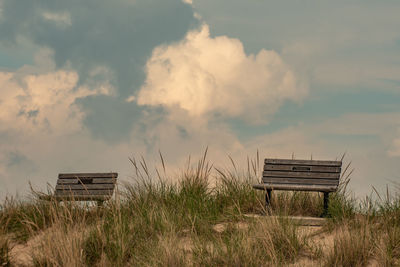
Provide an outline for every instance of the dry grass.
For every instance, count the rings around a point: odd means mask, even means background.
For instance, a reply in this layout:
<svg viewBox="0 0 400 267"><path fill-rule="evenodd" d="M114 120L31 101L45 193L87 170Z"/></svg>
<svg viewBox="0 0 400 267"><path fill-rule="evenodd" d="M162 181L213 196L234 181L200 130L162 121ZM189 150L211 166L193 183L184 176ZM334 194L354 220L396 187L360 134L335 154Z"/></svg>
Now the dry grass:
<svg viewBox="0 0 400 267"><path fill-rule="evenodd" d="M257 163L248 161L247 171L239 171L234 162L231 170L216 169L207 163L205 155L196 166L189 165L177 180L168 180L164 167L153 176L143 159L138 162L131 160L134 167L134 183L126 185L113 200L108 201L102 208L91 207L80 203L58 203L54 201L46 202L35 199L27 201L8 200L0 206L0 253L1 267L10 264L10 243L25 244L35 243L31 250L32 264L38 266L238 266L281 266L285 265L348 266L364 266L373 261L382 266L395 266L399 264L400 252L400 200L399 196L387 197L376 204L361 207L342 190L333 195L329 208L330 222L325 228L310 235L301 233L304 231L288 219L265 216L250 218L243 215L249 213L283 215L304 215L319 216L322 211L322 196L317 193L274 193L271 210L266 211L264 207L264 193L252 189L251 185L258 181ZM315 240L322 240L331 235L333 241L324 244ZM212 186L210 181L217 181Z"/></svg>
<svg viewBox="0 0 400 267"><path fill-rule="evenodd" d="M385 229L377 241L376 248L376 259L380 266L400 266L400 227L394 227L392 228Z"/></svg>
<svg viewBox="0 0 400 267"><path fill-rule="evenodd" d="M229 223L225 231L218 231L218 234L206 237L198 235L195 239L195 248L193 251L194 255L193 260L196 266L209 266L213 265L224 266L265 266L278 265L293 262L306 250L307 243L307 239L300 237L297 227L288 220L272 218L262 218L248 221L248 227L238 227Z"/></svg>
<svg viewBox="0 0 400 267"><path fill-rule="evenodd" d="M10 266L10 255L9 257L10 251L10 243L8 239L5 235L0 234L0 266Z"/></svg>
<svg viewBox="0 0 400 267"><path fill-rule="evenodd" d="M373 246L374 238L372 230L370 225L362 223L363 224L356 228L355 229L348 226L344 226L339 230L337 230L332 249L327 256L326 262L326 266L366 266L373 254Z"/></svg>
<svg viewBox="0 0 400 267"><path fill-rule="evenodd" d="M62 225L55 224L42 235L41 239L32 253L33 262L35 266L84 266L85 264L84 258L82 254L82 247L85 236L85 225L79 225L71 226L66 228Z"/></svg>

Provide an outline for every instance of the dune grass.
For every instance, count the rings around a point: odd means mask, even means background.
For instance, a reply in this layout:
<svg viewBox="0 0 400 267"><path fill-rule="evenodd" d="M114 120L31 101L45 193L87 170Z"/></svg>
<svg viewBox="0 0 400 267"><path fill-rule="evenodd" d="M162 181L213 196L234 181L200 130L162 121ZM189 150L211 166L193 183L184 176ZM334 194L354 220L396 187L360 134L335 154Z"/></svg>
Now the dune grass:
<svg viewBox="0 0 400 267"><path fill-rule="evenodd" d="M373 204L361 206L346 193L346 182L337 193L332 194L329 209L330 223L322 230L326 233L334 233L334 243L329 249L323 248L308 235L301 234L300 227L281 215L321 216L322 210L322 194L306 192L274 192L270 208L265 210L263 192L252 189L251 185L259 180L257 161L248 161L247 168L242 171L232 162L231 169L218 169L207 163L206 154L196 165L188 165L178 178L171 179L166 175L165 166L152 174L143 158L139 161L131 160L134 170L134 182L119 187L114 198L101 207L90 206L84 203L47 201L42 201L34 197L26 201L8 199L0 206L0 267L10 264L10 242L24 244L29 240L37 240L31 252L32 260L31 264L35 266L228 266L281 266L304 260L323 266L363 266L373 260L383 266L397 266L400 256L400 196L388 196ZM276 217L263 216L252 218L245 214L259 214L280 215ZM164 161L161 156L162 167Z"/></svg>
<svg viewBox="0 0 400 267"><path fill-rule="evenodd" d="M10 244L8 238L4 235L0 234L0 266L10 266L10 259L9 255L10 251Z"/></svg>

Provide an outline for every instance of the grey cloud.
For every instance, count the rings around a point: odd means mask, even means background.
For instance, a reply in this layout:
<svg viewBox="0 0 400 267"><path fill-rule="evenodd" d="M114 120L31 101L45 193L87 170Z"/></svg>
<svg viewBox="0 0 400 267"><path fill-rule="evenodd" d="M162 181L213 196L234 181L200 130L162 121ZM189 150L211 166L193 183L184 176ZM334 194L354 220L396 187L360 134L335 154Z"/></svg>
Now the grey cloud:
<svg viewBox="0 0 400 267"><path fill-rule="evenodd" d="M134 118L138 116L138 108L130 108L122 101L142 85L145 77L144 66L154 47L161 44L180 40L190 28L197 27L198 21L194 18L192 7L179 0L141 0L135 1L119 0L115 1L97 0L77 1L27 0L23 1L5 0L3 4L3 15L0 20L0 45L15 45L20 36L24 37L40 47L46 47L54 50L54 58L57 68L68 67L78 71L80 79L79 84L96 85L95 80L100 80L98 76L93 77L93 69L100 67L108 69L111 74L107 79L117 90L116 98L108 97L99 98L95 97L87 97L79 102L88 110L87 125L96 135L101 136L108 140L116 139L128 134L130 126L134 123ZM67 18L68 23L62 27L55 20L58 13L61 17L61 22ZM123 113L128 111L136 113L129 118ZM103 115L107 116L107 121L102 120ZM103 129L115 129L110 131ZM93 104L98 100L98 104Z"/></svg>
<svg viewBox="0 0 400 267"><path fill-rule="evenodd" d="M189 138L189 134L187 130L182 126L177 125L179 126L175 127L177 128L179 134L182 139L186 139Z"/></svg>
<svg viewBox="0 0 400 267"><path fill-rule="evenodd" d="M33 170L35 167L33 162L21 153L17 151L11 151L7 153L6 158L6 165L11 168L19 168L21 167L26 170L29 169Z"/></svg>
<svg viewBox="0 0 400 267"><path fill-rule="evenodd" d="M27 188L26 179L30 177L33 173L37 172L39 168L38 168L37 164L19 150L15 150L0 151L0 168L2 165L6 167L7 173L0 173L0 180L1 184L0 189L0 200L3 194L10 189L14 189L19 190L23 188ZM0 133L0 137L3 135Z"/></svg>
<svg viewBox="0 0 400 267"><path fill-rule="evenodd" d="M87 115L83 123L89 128L90 128L94 137L103 139L111 143L128 141L130 132L132 126L132 122L138 123L142 114L142 110L134 103L127 103L116 98L112 98L103 95L91 96L78 100L77 103Z"/></svg>
<svg viewBox="0 0 400 267"><path fill-rule="evenodd" d="M399 76L400 71L398 63L400 59L399 46L396 42L399 38L400 19L398 19L400 11L400 2L394 0L384 1L362 0L347 0L327 1L309 0L305 1L271 0L264 1L254 0L245 1L235 0L203 0L194 2L195 11L200 13L212 30L212 34L217 35L225 34L242 40L246 51L253 53L264 47L278 51L286 62L310 82L310 88L330 90L330 87L347 90L349 86L353 88L357 86L378 88L393 89L391 86L381 83L380 79L393 79Z"/></svg>
<svg viewBox="0 0 400 267"><path fill-rule="evenodd" d="M39 109L31 110L27 110L29 111L22 109L18 114L18 116L25 116L30 119L34 118L38 115L39 111Z"/></svg>

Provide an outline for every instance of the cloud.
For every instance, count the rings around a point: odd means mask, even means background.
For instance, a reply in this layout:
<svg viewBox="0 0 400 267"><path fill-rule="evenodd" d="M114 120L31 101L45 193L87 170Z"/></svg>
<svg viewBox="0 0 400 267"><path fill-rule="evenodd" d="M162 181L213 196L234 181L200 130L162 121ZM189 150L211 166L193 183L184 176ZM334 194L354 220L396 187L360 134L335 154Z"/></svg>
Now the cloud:
<svg viewBox="0 0 400 267"><path fill-rule="evenodd" d="M113 93L113 89L108 82L99 83L93 88L79 84L79 76L76 71L65 69L54 69L55 64L52 60L52 54L48 51L40 51L36 58L36 65L23 67L14 72L0 72L0 192L0 197L4 196L5 191L26 189L28 180L38 181L45 179L47 172L64 168L67 164L79 168L79 161L84 162L89 158L95 158L89 148L93 151L96 146L96 142L90 140L90 136L83 122L86 115L83 109L77 104L77 100L90 96L109 95ZM93 75L104 70L100 67Z"/></svg>
<svg viewBox="0 0 400 267"><path fill-rule="evenodd" d="M285 100L299 101L307 94L307 87L299 82L295 75L276 52L262 49L257 55L246 55L240 40L224 36L210 37L208 25L203 25L200 30L195 30L188 33L184 40L170 45L165 45L155 48L151 57L147 62L146 69L147 78L144 84L137 95L137 104L142 105L156 106L160 105L171 109L177 107L184 110L193 117L210 116L216 114L228 117L241 117L252 123L264 122Z"/></svg>
<svg viewBox="0 0 400 267"><path fill-rule="evenodd" d="M392 146L390 150L388 152L389 156L394 157L400 157L400 128L398 128L398 131L399 137L395 138L392 142Z"/></svg>
<svg viewBox="0 0 400 267"><path fill-rule="evenodd" d="M311 90L346 90L362 87L372 89L399 91L399 86L395 87L389 83L384 83L381 79L388 79L397 80L400 75L399 61L400 57L399 48L399 35L400 21L398 17L400 10L400 1L373 1L351 0L326 1L310 0L306 4L302 1L259 1L223 0L217 1L203 0L195 2L195 8L202 16L216 33L236 37L243 41L247 51L254 53L264 46L279 51L283 59L300 74L309 80Z"/></svg>
<svg viewBox="0 0 400 267"><path fill-rule="evenodd" d="M182 2L190 5L193 5L193 0L182 0Z"/></svg>
<svg viewBox="0 0 400 267"><path fill-rule="evenodd" d="M57 68L62 68L68 65L78 72L81 82L85 82L87 77L94 67L105 66L114 73L113 85L118 88L121 94L133 88L139 88L142 81L142 67L154 47L164 42L169 42L181 39L187 31L197 21L193 17L192 7L179 0L158 0L154 1L142 0L131 1L121 0L110 2L106 0L90 0L83 2L73 0L53 3L43 0L32 2L18 2L11 0L3 0L4 6L3 19L0 24L0 43L12 43L20 38L24 38L41 47L47 47L54 51L54 57ZM69 27L57 27L63 25Z"/></svg>
<svg viewBox="0 0 400 267"><path fill-rule="evenodd" d="M66 69L73 70L79 77L77 86L85 86L89 88L94 88L105 80L115 89L113 97L101 97L101 104L92 104L98 100L98 95L89 95L80 99L79 104L86 114L84 123L93 134L110 142L120 142L128 136L140 112L139 108L132 111L137 113L129 117L124 114L128 108L125 99L133 91L137 91L143 83L145 76L143 67L150 56L153 48L163 43L168 43L182 39L190 28L197 27L198 22L193 13L192 6L184 3L180 0L136 0L132 1L122 0L116 0L111 2L107 0L65 1L50 2L46 0L26 1L3 0L3 15L0 21L0 46L8 49L6 53L13 50L17 43L22 47L26 43L31 44L29 48L33 50L47 48L54 52L54 63L57 70ZM104 105L113 110L107 118L111 125L107 125L99 130L98 122L105 124L103 119Z"/></svg>
<svg viewBox="0 0 400 267"><path fill-rule="evenodd" d="M0 20L3 14L3 0L0 0Z"/></svg>
<svg viewBox="0 0 400 267"><path fill-rule="evenodd" d="M47 12L43 12L42 16L43 16L44 19L54 22L58 25L63 26L70 26L72 23L70 14L66 12L61 13Z"/></svg>
<svg viewBox="0 0 400 267"><path fill-rule="evenodd" d="M0 130L21 130L25 132L40 131L48 131L66 134L78 130L82 127L81 123L84 115L74 103L77 99L97 94L108 94L108 88L105 87L94 90L84 87L76 87L79 77L77 73L73 71L60 70L44 74L29 74L21 78L17 79L16 74L10 73L0 73Z"/></svg>
<svg viewBox="0 0 400 267"><path fill-rule="evenodd" d="M110 96L114 94L115 88L112 87L107 79L98 79L99 72L102 77L107 77L107 69L100 67L94 69L89 76L91 79L85 84L79 84L79 76L77 72L71 69L56 69L54 61L54 53L49 49L41 49L35 55L35 65L26 65L13 72L0 72L0 131L11 130L19 131L24 134L49 132L57 134L66 134L80 130L83 126L84 112L77 104L78 100L89 96L104 95Z"/></svg>

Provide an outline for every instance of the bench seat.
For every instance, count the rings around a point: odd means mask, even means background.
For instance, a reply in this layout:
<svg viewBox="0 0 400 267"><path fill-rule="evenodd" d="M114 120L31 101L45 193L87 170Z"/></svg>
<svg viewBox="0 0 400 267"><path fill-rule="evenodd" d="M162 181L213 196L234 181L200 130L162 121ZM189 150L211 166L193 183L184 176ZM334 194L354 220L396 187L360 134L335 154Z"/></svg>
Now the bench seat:
<svg viewBox="0 0 400 267"><path fill-rule="evenodd" d="M38 197L42 200L46 200L51 201L49 200L64 201L96 201L101 202L106 201L110 199L112 195L99 196L89 195L81 195L68 194L64 195L41 195Z"/></svg>
<svg viewBox="0 0 400 267"><path fill-rule="evenodd" d="M268 184L264 183L262 184L257 184L253 185L254 190L255 189L262 190L273 190L294 191L306 191L325 192L334 192L337 190L337 186L333 186L315 185L295 185L275 184Z"/></svg>

